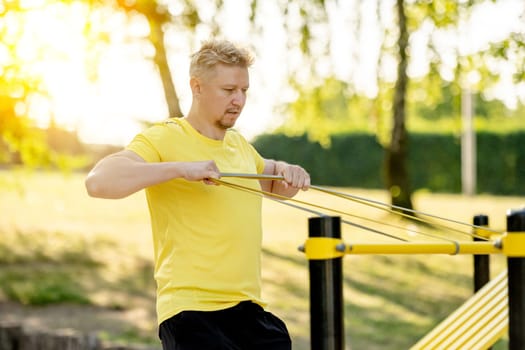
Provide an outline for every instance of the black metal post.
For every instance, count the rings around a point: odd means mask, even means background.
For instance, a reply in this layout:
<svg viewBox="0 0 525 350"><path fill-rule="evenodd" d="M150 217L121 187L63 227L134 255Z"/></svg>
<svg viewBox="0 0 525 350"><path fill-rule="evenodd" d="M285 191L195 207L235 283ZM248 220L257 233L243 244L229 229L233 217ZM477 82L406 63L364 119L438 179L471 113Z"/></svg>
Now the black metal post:
<svg viewBox="0 0 525 350"><path fill-rule="evenodd" d="M521 350L525 349L525 257L507 257L508 275L508 293L509 325L509 350ZM510 210L507 215L507 234L525 234L525 208L515 210Z"/></svg>
<svg viewBox="0 0 525 350"><path fill-rule="evenodd" d="M344 350L344 309L342 282L342 257L316 260L309 259L310 285L310 320L311 350ZM318 237L341 238L341 226L339 217L315 217L309 219L309 237Z"/></svg>
<svg viewBox="0 0 525 350"><path fill-rule="evenodd" d="M481 289L484 285L490 281L490 257L487 253L482 255L473 255L474 263L474 270L473 281L474 293ZM488 227L489 223L489 220L487 215L480 214L473 217L473 224L476 226L483 226ZM474 232L478 237L480 229L474 228ZM482 241L482 238L474 237L474 241ZM491 350L492 346L486 349Z"/></svg>
<svg viewBox="0 0 525 350"><path fill-rule="evenodd" d="M476 292L484 286L490 279L490 257L487 253L483 255L474 255L474 276L473 280L474 284L474 292ZM473 217L473 224L476 226L483 226L488 227L489 223L488 216L480 214ZM482 239L474 236L474 241L481 241ZM475 234L479 229L474 229Z"/></svg>

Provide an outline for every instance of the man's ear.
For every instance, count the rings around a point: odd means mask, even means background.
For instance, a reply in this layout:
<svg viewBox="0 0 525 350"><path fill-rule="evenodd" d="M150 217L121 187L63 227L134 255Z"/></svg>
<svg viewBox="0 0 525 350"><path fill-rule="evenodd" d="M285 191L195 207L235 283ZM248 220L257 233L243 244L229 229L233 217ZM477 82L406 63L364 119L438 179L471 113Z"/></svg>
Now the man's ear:
<svg viewBox="0 0 525 350"><path fill-rule="evenodd" d="M190 87L194 96L196 96L200 95L201 91L201 86L200 82L198 78L193 77L191 78L190 79Z"/></svg>

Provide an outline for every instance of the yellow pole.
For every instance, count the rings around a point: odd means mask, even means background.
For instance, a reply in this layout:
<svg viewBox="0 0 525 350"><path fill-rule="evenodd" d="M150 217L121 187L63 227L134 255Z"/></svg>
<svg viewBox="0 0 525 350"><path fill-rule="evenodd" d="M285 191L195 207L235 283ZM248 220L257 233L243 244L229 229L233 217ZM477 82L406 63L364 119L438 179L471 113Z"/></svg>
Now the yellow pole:
<svg viewBox="0 0 525 350"><path fill-rule="evenodd" d="M501 249L495 246L494 242L460 242L438 243L426 243L405 242L401 243L363 243L345 244L345 254L449 254L453 255L460 254L497 254L502 253Z"/></svg>

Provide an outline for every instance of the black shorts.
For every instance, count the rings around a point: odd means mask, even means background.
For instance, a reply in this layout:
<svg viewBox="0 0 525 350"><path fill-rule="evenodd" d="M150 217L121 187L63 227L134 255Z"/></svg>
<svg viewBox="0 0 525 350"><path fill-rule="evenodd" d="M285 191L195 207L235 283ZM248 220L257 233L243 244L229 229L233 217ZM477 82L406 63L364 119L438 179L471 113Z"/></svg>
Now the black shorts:
<svg viewBox="0 0 525 350"><path fill-rule="evenodd" d="M184 311L161 323L159 329L163 350L291 350L291 340L287 329L283 321L271 313L266 311L259 305L251 302L245 301L233 307L217 311Z"/></svg>

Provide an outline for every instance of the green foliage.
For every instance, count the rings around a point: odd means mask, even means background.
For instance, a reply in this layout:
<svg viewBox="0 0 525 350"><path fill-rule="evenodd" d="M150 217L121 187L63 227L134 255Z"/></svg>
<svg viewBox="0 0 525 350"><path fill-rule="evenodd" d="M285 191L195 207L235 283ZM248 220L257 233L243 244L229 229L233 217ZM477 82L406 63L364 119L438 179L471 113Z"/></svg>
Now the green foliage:
<svg viewBox="0 0 525 350"><path fill-rule="evenodd" d="M305 136L297 137L287 137L281 134L271 135L262 135L254 141L254 145L265 157L285 160L302 165L311 173L313 183L320 185L344 186L364 188L384 188L382 168L383 164L384 150L372 134L347 133L332 136L330 148L323 148L318 143L310 141ZM428 133L410 133L409 138L409 176L413 189L457 193L461 191L461 152L460 139L452 134L434 134ZM477 172L478 192L505 195L525 195L525 189L521 184L525 183L525 170L521 164L525 164L525 131L507 134L499 133L479 132L477 136Z"/></svg>
<svg viewBox="0 0 525 350"><path fill-rule="evenodd" d="M4 234L0 246L0 265L10 265L8 264L22 265L31 263L44 264L60 264L64 263L86 267L96 267L101 265L92 255L95 252L90 252L90 246L85 240L79 239L73 241L69 240L68 235L57 232L51 233L37 232L39 233L23 233ZM92 243L94 247L100 249L107 246L109 242L101 241L97 241Z"/></svg>
<svg viewBox="0 0 525 350"><path fill-rule="evenodd" d="M0 267L6 267L0 270L0 289L9 300L17 301L23 304L38 305L67 302L82 304L90 303L87 291L83 285L81 278L87 269L98 269L102 264L94 259L86 241L77 239L73 241L63 234L58 233L12 234L3 233L3 239L0 243ZM100 249L106 243L98 241L94 245Z"/></svg>
<svg viewBox="0 0 525 350"><path fill-rule="evenodd" d="M507 135L484 133L478 135L478 147L478 191L484 193L521 194L525 194L525 189L523 185L525 182L525 146L525 133L512 133Z"/></svg>
<svg viewBox="0 0 525 350"><path fill-rule="evenodd" d="M265 158L282 159L304 166L310 172L313 183L321 185L349 186L367 188L379 188L381 174L382 148L370 134L349 134L333 135L330 148L322 147L319 143L310 141L304 136L296 137L290 137L280 134L274 135L262 135L253 143Z"/></svg>
<svg viewBox="0 0 525 350"><path fill-rule="evenodd" d="M525 32L511 32L509 37L495 43L490 43L489 47L481 53L483 55L499 59L504 62L514 62L515 71L513 75L513 79L516 84L522 83L525 79Z"/></svg>
<svg viewBox="0 0 525 350"><path fill-rule="evenodd" d="M28 40L25 25L32 5L20 6L16 2L8 4L9 10L0 6L0 31L0 50L2 57L0 64L0 163L15 164L22 164L30 167L57 166L62 169L83 165L85 160L55 152L48 141L46 133L36 127L34 121L29 118L32 98L46 96L44 89L40 70L37 63L47 55L57 54L47 47L37 47L38 54L30 54L16 44Z"/></svg>
<svg viewBox="0 0 525 350"><path fill-rule="evenodd" d="M79 286L76 280L78 276L62 273L55 271L41 271L37 268L35 271L31 271L28 275L27 271L16 271L3 274L0 278L0 282L3 291L9 299L15 301L28 305L42 305L68 302L80 304L89 304L90 300L86 297L85 292Z"/></svg>
<svg viewBox="0 0 525 350"><path fill-rule="evenodd" d="M0 109L0 134L1 138L0 149L0 160L6 161L11 151L19 152L22 160L31 163L35 162L42 154L43 143L41 138L36 136L31 130L31 120L27 117L29 96L39 91L40 80L38 75L23 66L28 61L35 58L25 58L17 48L17 44L24 35L24 11L14 5L8 12L0 13L0 17L6 20L0 22L0 50L3 54L3 58L0 64ZM9 22L11 27L6 27Z"/></svg>
<svg viewBox="0 0 525 350"><path fill-rule="evenodd" d="M390 139L392 99L393 85L384 82L378 96L372 99L354 92L350 85L333 77L324 80L320 85L311 87L297 85L295 89L299 92L298 98L287 107L288 118L277 132L293 137L305 134L310 141L318 142L324 147L329 147L333 135L344 133L375 133L380 145L387 145ZM445 82L432 75L423 79L412 80L408 92L406 121L409 132L425 133L430 132L457 134L461 133L461 90L458 84L453 82ZM525 105L520 103L515 109L509 109L501 100L489 99L483 94L474 92L473 97L475 124L478 130L498 133L525 130Z"/></svg>
<svg viewBox="0 0 525 350"><path fill-rule="evenodd" d="M437 27L445 27L453 25L457 23L459 10L461 6L467 6L464 2L462 5L459 1L444 0L430 1L422 0L415 1L411 6L406 5L407 13L407 18L411 18L412 20L409 26L409 31L415 31L424 20L429 20Z"/></svg>
<svg viewBox="0 0 525 350"><path fill-rule="evenodd" d="M417 0L404 4L407 16L407 28L410 36L425 33L429 34L424 44L426 48L422 54L429 68L428 73L418 81L410 81L406 99L407 114L406 119L408 126L416 119L424 118L438 120L447 119L446 124L452 127L456 124L455 130L447 130L451 132L457 132L457 117L460 112L461 90L471 73L480 78L475 82L468 82L475 95L479 96L500 80L500 73L496 68L495 62L504 63L516 71L515 77L523 76L525 57L524 50L525 42L523 33L510 33L499 42L490 43L474 52L463 54L459 44L450 43L449 49L443 51L443 43L439 42L438 32L461 36L476 7L491 5L483 0L460 2L449 0L430 1L426 0ZM383 26L383 40L378 60L377 95L360 109L356 109L351 102L343 99L367 99L361 96L354 97L352 82L335 82L333 77L326 78L325 82L317 86L294 86L300 97L289 108L289 118L281 131L290 136L297 136L305 132L310 140L319 142L325 147L329 145L330 135L338 132L357 131L375 132L382 145L389 144L392 114L393 86L392 77L383 75L380 68L385 59L391 58L395 59L395 40L399 28L395 28L397 24L384 23L379 10L377 23ZM314 16L310 18L303 13L304 24L313 28L324 21L324 16ZM475 102L478 113L488 104L479 105ZM419 53L409 49L408 54L415 57ZM333 94L334 87L338 89L339 97ZM362 29L359 22L356 31ZM494 116L495 111L485 111L490 113ZM326 108L330 103L335 106ZM322 10L322 6L318 6L317 10ZM356 126L356 119L361 122ZM332 115L341 112L340 116ZM449 72L446 77L443 72Z"/></svg>
<svg viewBox="0 0 525 350"><path fill-rule="evenodd" d="M350 131L374 132L376 115L374 101L353 94L349 85L341 80L332 77L324 80L322 85L311 87L303 87L296 84L295 88L299 93L298 98L286 108L290 116L279 130L289 136L307 135L309 140L318 142L324 147L330 146L330 135Z"/></svg>
<svg viewBox="0 0 525 350"><path fill-rule="evenodd" d="M460 140L456 137L452 135L426 134L411 134L409 137L409 172L412 185L414 189L427 189L431 191L457 193L461 191L461 161Z"/></svg>

